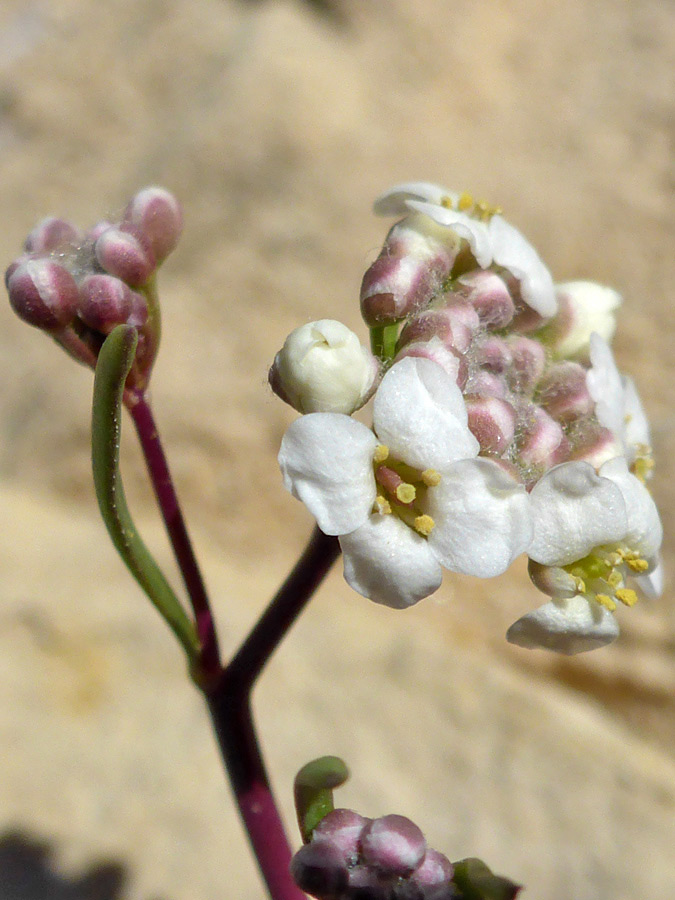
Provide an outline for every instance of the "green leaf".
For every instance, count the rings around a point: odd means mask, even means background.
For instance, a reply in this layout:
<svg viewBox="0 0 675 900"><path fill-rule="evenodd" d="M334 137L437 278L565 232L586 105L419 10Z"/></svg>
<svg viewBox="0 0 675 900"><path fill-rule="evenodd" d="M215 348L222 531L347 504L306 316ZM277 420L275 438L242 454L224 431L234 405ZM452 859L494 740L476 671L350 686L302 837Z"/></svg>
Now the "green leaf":
<svg viewBox="0 0 675 900"><path fill-rule="evenodd" d="M138 340L136 329L127 325L118 325L106 339L100 351L95 374L92 417L92 459L95 490L102 517L115 547L132 574L179 640L191 665L195 663L199 648L195 627L139 535L127 507L119 469L119 458L122 403L126 378L133 364Z"/></svg>
<svg viewBox="0 0 675 900"><path fill-rule="evenodd" d="M502 876L495 875L484 862L476 858L467 858L453 864L454 868L453 882L461 891L460 900L514 900L523 887Z"/></svg>
<svg viewBox="0 0 675 900"><path fill-rule="evenodd" d="M311 838L312 832L323 818L334 809L333 796L333 789L345 783L349 776L348 768L342 759L332 756L326 756L314 760L304 766L296 775L294 786L295 806L303 842L307 843Z"/></svg>

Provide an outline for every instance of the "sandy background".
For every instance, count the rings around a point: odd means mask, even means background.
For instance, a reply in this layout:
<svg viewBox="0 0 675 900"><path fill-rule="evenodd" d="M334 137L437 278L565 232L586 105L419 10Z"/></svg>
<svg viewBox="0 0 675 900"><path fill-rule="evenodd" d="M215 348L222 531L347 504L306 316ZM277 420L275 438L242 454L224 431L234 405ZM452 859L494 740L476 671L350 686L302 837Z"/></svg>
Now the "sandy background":
<svg viewBox="0 0 675 900"><path fill-rule="evenodd" d="M154 404L222 624L224 645L232 650L290 565L310 530L309 516L282 488L274 456L291 414L265 388L266 367L290 329L311 318L336 317L359 329L357 287L387 228L369 212L373 196L397 180L430 179L489 198L532 239L559 281L582 276L612 284L626 296L615 345L621 365L638 379L651 418L658 469L654 484L666 527L667 586L664 597L623 613L618 644L571 661L509 647L502 636L509 623L539 600L520 565L492 583L448 577L440 595L403 614L375 607L347 590L337 568L276 658L256 697L271 773L291 823L291 776L306 759L328 752L345 756L354 774L340 801L373 816L396 810L421 822L433 844L455 858L474 854L528 885L527 897L549 900L642 900L675 895L675 617L672 597L675 491L673 389L673 109L674 9L668 0L462 3L457 0L260 0L52 0L3 0L0 12L0 260L9 263L36 219L59 213L86 225L122 207L132 192L147 183L164 183L185 205L187 232L161 277L165 330L153 388ZM88 429L91 376L5 310L0 311L0 748L0 900L252 900L264 896L231 804L199 698L184 679L180 655L106 543L90 487ZM126 486L144 532L162 560L169 559L135 447L125 442Z"/></svg>

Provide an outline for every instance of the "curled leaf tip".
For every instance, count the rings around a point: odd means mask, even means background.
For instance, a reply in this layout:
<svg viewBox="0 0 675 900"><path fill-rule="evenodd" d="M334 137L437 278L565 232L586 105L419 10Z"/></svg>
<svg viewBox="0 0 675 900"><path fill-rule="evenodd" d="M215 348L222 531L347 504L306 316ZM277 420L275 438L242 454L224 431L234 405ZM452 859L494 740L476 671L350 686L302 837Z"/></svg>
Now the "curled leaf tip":
<svg viewBox="0 0 675 900"><path fill-rule="evenodd" d="M304 843L310 840L312 832L323 818L334 809L333 796L333 789L345 783L349 776L348 768L343 760L335 756L324 756L308 763L297 773L294 784L295 803L299 826Z"/></svg>

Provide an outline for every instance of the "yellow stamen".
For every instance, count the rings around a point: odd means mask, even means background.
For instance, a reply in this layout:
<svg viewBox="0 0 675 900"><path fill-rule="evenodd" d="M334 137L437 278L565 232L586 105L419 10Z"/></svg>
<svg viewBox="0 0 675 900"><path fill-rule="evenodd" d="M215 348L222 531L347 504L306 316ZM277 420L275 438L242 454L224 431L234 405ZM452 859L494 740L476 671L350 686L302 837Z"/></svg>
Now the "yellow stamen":
<svg viewBox="0 0 675 900"><path fill-rule="evenodd" d="M416 490L414 486L403 481L396 489L396 498L402 503L412 503L416 497Z"/></svg>
<svg viewBox="0 0 675 900"><path fill-rule="evenodd" d="M389 449L386 445L378 444L375 449L373 460L376 465L383 463L389 456Z"/></svg>
<svg viewBox="0 0 675 900"><path fill-rule="evenodd" d="M595 595L596 601L602 606L612 612L616 609L616 604L610 596L606 594L599 593Z"/></svg>
<svg viewBox="0 0 675 900"><path fill-rule="evenodd" d="M446 195L441 198L440 203L441 206L447 209L454 209L452 198Z"/></svg>
<svg viewBox="0 0 675 900"><path fill-rule="evenodd" d="M630 589L620 589L615 592L617 599L630 608L638 602L638 597L635 591Z"/></svg>
<svg viewBox="0 0 675 900"><path fill-rule="evenodd" d="M457 207L458 210L463 212L471 209L474 205L474 201L472 195L467 192L463 192L460 196L458 200Z"/></svg>
<svg viewBox="0 0 675 900"><path fill-rule="evenodd" d="M381 495L377 495L375 502L375 511L383 515L391 514L392 512L391 505L387 499Z"/></svg>
<svg viewBox="0 0 675 900"><path fill-rule="evenodd" d="M435 522L431 516L425 514L415 518L414 525L415 530L424 537L428 536L435 526Z"/></svg>
<svg viewBox="0 0 675 900"><path fill-rule="evenodd" d="M645 572L649 568L649 564L646 560L639 558L635 559L630 559L626 560L627 566L634 572L640 574Z"/></svg>
<svg viewBox="0 0 675 900"><path fill-rule="evenodd" d="M436 470L432 469L426 469L421 473L421 477L424 484L428 487L432 487L436 486L440 483L441 479L441 475Z"/></svg>

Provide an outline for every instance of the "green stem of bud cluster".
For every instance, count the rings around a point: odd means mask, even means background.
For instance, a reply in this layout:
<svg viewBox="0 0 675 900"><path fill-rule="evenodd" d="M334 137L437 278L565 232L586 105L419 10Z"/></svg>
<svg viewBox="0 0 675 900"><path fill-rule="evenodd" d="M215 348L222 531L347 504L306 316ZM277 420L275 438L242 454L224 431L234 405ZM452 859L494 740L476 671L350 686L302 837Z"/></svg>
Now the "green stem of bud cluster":
<svg viewBox="0 0 675 900"><path fill-rule="evenodd" d="M370 332L371 348L374 355L380 359L385 364L391 361L395 355L399 329L398 324L392 324L388 325L371 327Z"/></svg>

